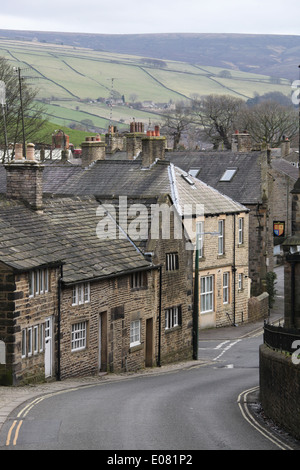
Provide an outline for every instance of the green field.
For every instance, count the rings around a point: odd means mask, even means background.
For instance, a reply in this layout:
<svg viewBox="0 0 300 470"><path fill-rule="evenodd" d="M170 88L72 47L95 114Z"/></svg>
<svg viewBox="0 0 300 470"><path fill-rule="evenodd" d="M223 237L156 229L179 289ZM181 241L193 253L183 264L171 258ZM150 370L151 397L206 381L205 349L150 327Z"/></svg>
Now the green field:
<svg viewBox="0 0 300 470"><path fill-rule="evenodd" d="M80 123L88 119L96 128L107 129L109 122L121 129L126 128L133 119L147 123L160 123L162 107L139 110L134 109L129 103L150 101L156 103L168 103L191 99L194 95L227 94L245 99L252 98L256 93L263 94L272 91L278 91L290 97L291 90L289 81L283 78L277 83L272 83L271 77L232 70L225 71L221 68L165 60L154 63L142 57L98 51L75 47L54 45L35 42L26 42L0 39L0 56L7 58L11 65L21 67L23 76L28 78L29 83L38 88L38 99L45 102L46 114L49 120L66 127L71 123ZM104 100L109 100L112 91L124 99L124 104L111 107Z"/></svg>

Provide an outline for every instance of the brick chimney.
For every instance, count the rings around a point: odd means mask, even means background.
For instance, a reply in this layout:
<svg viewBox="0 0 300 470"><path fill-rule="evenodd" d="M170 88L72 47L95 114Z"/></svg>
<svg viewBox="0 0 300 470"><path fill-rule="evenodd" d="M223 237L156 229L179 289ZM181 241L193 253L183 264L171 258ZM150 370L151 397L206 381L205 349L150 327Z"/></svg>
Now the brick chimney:
<svg viewBox="0 0 300 470"><path fill-rule="evenodd" d="M136 158L140 153L142 150L142 139L145 135L144 128L144 124L141 122L136 122L134 121L130 123L130 133L126 135L126 144L127 158L128 160L132 160Z"/></svg>
<svg viewBox="0 0 300 470"><path fill-rule="evenodd" d="M100 135L97 136L87 137L86 136L86 140L81 144L82 152L81 157L82 163L82 167L88 167L92 163L99 160L105 160L105 143L101 141Z"/></svg>
<svg viewBox="0 0 300 470"><path fill-rule="evenodd" d="M157 135L148 135L154 131L149 131L146 136L142 138L142 161L143 167L150 167L157 159L164 160L165 158L166 138L159 135L159 130L157 130L156 133Z"/></svg>
<svg viewBox="0 0 300 470"><path fill-rule="evenodd" d="M35 210L42 210L43 194L43 166L38 163L34 158L34 152L35 148L33 144L27 144L26 160L22 158L22 144L16 144L15 153L15 158L12 162L5 164L6 172L6 187L7 198L20 200L30 207Z"/></svg>
<svg viewBox="0 0 300 470"><path fill-rule="evenodd" d="M252 146L251 137L249 133L246 130L241 133L237 130L232 136L232 151L235 152L249 152L252 150Z"/></svg>

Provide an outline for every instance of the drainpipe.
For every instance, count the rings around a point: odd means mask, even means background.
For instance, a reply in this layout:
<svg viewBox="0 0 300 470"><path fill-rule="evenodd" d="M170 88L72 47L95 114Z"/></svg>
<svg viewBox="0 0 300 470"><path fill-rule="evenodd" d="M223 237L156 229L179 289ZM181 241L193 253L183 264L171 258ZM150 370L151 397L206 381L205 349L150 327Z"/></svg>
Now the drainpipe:
<svg viewBox="0 0 300 470"><path fill-rule="evenodd" d="M295 321L295 263L293 260L291 263L291 324L292 328L296 328Z"/></svg>
<svg viewBox="0 0 300 470"><path fill-rule="evenodd" d="M157 363L158 367L161 367L161 328L162 300L162 265L160 265L159 268L159 321L158 344L158 356Z"/></svg>
<svg viewBox="0 0 300 470"><path fill-rule="evenodd" d="M61 356L61 346L60 342L61 336L61 300L62 280L63 275L62 270L62 265L59 279L58 280L58 321L57 330L58 328L57 335L58 339L57 350L57 381L61 381L61 366L60 362Z"/></svg>
<svg viewBox="0 0 300 470"><path fill-rule="evenodd" d="M236 326L235 320L236 316L236 216L234 213L233 218L234 216L234 228L233 247L233 264L232 268L233 276L233 326Z"/></svg>
<svg viewBox="0 0 300 470"><path fill-rule="evenodd" d="M198 343L199 333L198 329L199 325L199 250L197 246L196 245L195 254L195 265L194 288L194 297L193 320L193 359L196 360L198 359Z"/></svg>

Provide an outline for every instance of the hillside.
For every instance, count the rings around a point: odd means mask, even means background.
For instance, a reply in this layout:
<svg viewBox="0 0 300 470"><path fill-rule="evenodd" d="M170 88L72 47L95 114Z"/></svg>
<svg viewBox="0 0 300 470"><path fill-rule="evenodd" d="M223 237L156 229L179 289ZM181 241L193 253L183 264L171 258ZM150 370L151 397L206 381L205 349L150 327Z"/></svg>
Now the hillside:
<svg viewBox="0 0 300 470"><path fill-rule="evenodd" d="M22 31L0 30L0 37L33 41L33 39L44 42L68 45L109 52L158 58L168 60L183 61L189 63L226 68L248 72L253 72L266 75L294 80L298 77L297 68L299 64L300 52L300 36L272 35L228 34L142 34L114 35L86 34L55 32Z"/></svg>
<svg viewBox="0 0 300 470"><path fill-rule="evenodd" d="M187 60L177 60L158 57L158 50L154 59L148 51L141 55L132 55L131 53L107 52L96 50L91 36L96 36L99 42L99 35L73 35L66 33L32 33L22 40L2 38L3 30L0 34L0 55L6 57L12 65L20 67L23 75L39 90L38 99L45 103L45 112L50 120L62 126L79 126L91 130L106 130L110 123L121 129L126 128L133 119L144 122L160 122L162 112L176 102L191 99L194 95L221 94L228 94L247 100L257 94L262 94L273 91L279 91L287 96L291 94L290 80L257 73L241 71L229 64L218 67L198 62L193 64ZM107 41L126 49L127 36L121 41L115 38L100 36ZM84 43L83 38L89 41L90 48L78 46L78 42ZM10 32L13 34L22 36L24 32ZM146 47L146 39L140 42ZM64 37L63 45L58 43ZM154 47L150 40L148 46ZM65 45L68 40L71 45ZM57 44L47 42L51 40ZM111 95L114 99L111 104Z"/></svg>

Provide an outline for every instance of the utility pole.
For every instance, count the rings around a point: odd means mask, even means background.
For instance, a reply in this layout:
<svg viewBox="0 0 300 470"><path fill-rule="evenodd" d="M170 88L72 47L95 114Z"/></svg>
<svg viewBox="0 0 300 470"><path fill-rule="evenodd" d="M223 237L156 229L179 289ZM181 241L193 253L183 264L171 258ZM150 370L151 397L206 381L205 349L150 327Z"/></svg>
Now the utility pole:
<svg viewBox="0 0 300 470"><path fill-rule="evenodd" d="M26 159L26 147L25 134L24 115L23 107L22 90L22 83L21 70L18 66L18 68L14 68L14 69L18 75L19 84L20 102L21 114L22 122L23 142L23 158Z"/></svg>
<svg viewBox="0 0 300 470"><path fill-rule="evenodd" d="M0 81L0 99L2 107L3 115L4 130L5 140L5 149L3 159L3 163L5 160L6 150L8 154L8 141L7 137L6 118L5 108L6 106L6 88L5 83L4 81Z"/></svg>

